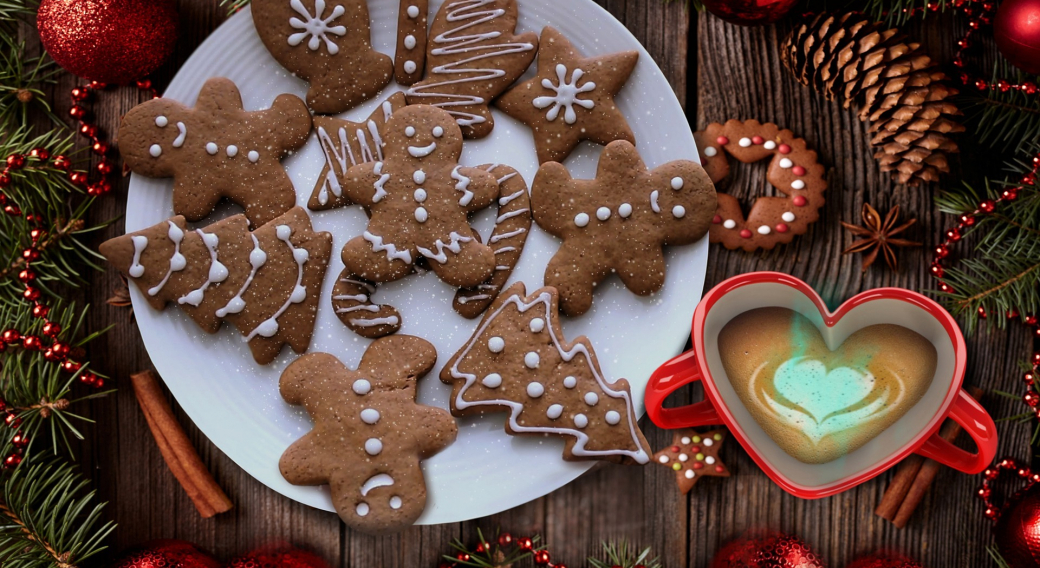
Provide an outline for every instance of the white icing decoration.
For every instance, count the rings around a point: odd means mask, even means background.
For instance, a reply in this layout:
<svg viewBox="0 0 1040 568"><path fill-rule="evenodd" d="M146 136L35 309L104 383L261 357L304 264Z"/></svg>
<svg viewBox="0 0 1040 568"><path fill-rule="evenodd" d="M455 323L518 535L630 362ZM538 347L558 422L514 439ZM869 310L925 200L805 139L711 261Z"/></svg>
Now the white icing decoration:
<svg viewBox="0 0 1040 568"><path fill-rule="evenodd" d="M805 188L805 182L802 180L794 180L791 185L792 189L799 190L801 190Z"/></svg>
<svg viewBox="0 0 1040 568"><path fill-rule="evenodd" d="M149 149L149 153L153 158L157 158L161 156L162 152L162 147L158 144L152 144Z"/></svg>
<svg viewBox="0 0 1040 568"><path fill-rule="evenodd" d="M739 139L738 144L741 147L745 147L743 148L749 147L753 144L751 139L746 137L743 137Z"/></svg>
<svg viewBox="0 0 1040 568"><path fill-rule="evenodd" d="M679 219L683 218L686 214L685 208L681 205L677 205L673 207L672 212L673 217Z"/></svg>
<svg viewBox="0 0 1040 568"><path fill-rule="evenodd" d="M488 342L488 348L491 352L496 353L500 353L504 350L505 346L505 342L503 338L498 336L490 338Z"/></svg>
<svg viewBox="0 0 1040 568"><path fill-rule="evenodd" d="M432 133L434 137L439 138L443 137L445 132L442 126L437 126L433 128Z"/></svg>
<svg viewBox="0 0 1040 568"><path fill-rule="evenodd" d="M169 268L163 279L155 286L148 290L148 294L154 297L159 293L168 281L173 272L183 270L186 266L186 259L180 252L180 246L184 236L183 230L171 221L168 221L169 227L167 235L168 239L174 243L174 252L171 256L169 264Z"/></svg>
<svg viewBox="0 0 1040 568"><path fill-rule="evenodd" d="M140 262L141 255L148 245L148 237L139 235L131 238L134 248L134 253L131 265L128 271L129 275L134 278L139 278L145 274L145 268Z"/></svg>
<svg viewBox="0 0 1040 568"><path fill-rule="evenodd" d="M431 142L429 145L424 147L408 146L408 151L411 156L415 158L424 158L432 154L437 149L437 142Z"/></svg>
<svg viewBox="0 0 1040 568"><path fill-rule="evenodd" d="M669 461L669 460L668 456L664 455L663 455L659 457L659 462L663 464L667 464Z"/></svg>
<svg viewBox="0 0 1040 568"><path fill-rule="evenodd" d="M406 60L403 65L403 69L405 73L410 74L414 73L418 70L417 65L414 61L410 60Z"/></svg>
<svg viewBox="0 0 1040 568"><path fill-rule="evenodd" d="M605 421L610 425L616 425L620 423L621 419L621 415L616 411L610 410L605 415Z"/></svg>
<svg viewBox="0 0 1040 568"><path fill-rule="evenodd" d="M417 46L417 41L414 35L408 34L404 39L404 46L408 49L413 49Z"/></svg>
<svg viewBox="0 0 1040 568"><path fill-rule="evenodd" d="M226 153L228 157L233 157L237 156L238 152L238 147L234 145L229 145L226 149Z"/></svg>
<svg viewBox="0 0 1040 568"><path fill-rule="evenodd" d="M684 179L681 177L674 177L671 181L671 186L673 190L680 190L684 187L685 183Z"/></svg>
<svg viewBox="0 0 1040 568"><path fill-rule="evenodd" d="M383 448L383 444L379 439L375 438L371 438L365 441L365 451L370 455L374 456L380 454Z"/></svg>
<svg viewBox="0 0 1040 568"><path fill-rule="evenodd" d="M463 192L463 196L458 201L459 205L463 207L468 207L472 202L475 195L468 189L471 182L471 179L460 172L461 166L456 166L452 171L451 175L452 179L456 181L455 190Z"/></svg>
<svg viewBox="0 0 1040 568"><path fill-rule="evenodd" d="M405 133L407 137L411 138L415 136L417 132L415 128L413 126L409 126L405 128Z"/></svg>
<svg viewBox="0 0 1040 568"><path fill-rule="evenodd" d="M386 251L387 259L391 261L396 260L400 260L409 264L413 263L410 251L398 251L396 246L391 243L384 243L384 239L367 231L363 232L363 238L367 241L372 244L374 253Z"/></svg>
<svg viewBox="0 0 1040 568"><path fill-rule="evenodd" d="M695 473L692 469L688 469L684 472L684 476L688 479L692 479L694 478L696 474Z"/></svg>
<svg viewBox="0 0 1040 568"><path fill-rule="evenodd" d="M379 411L372 408L365 408L360 414L361 420L367 424L372 425L376 424L379 420L381 415L380 415Z"/></svg>
<svg viewBox="0 0 1040 568"><path fill-rule="evenodd" d="M659 192L655 189L650 195L650 201L651 207L654 213L660 213L660 208L658 204Z"/></svg>
<svg viewBox="0 0 1040 568"><path fill-rule="evenodd" d="M412 5L407 8L407 13L408 17L414 19L418 17L420 13L419 7Z"/></svg>
<svg viewBox="0 0 1040 568"><path fill-rule="evenodd" d="M216 155L219 149L218 145L213 142L208 142L205 147L206 151L211 155Z"/></svg>
<svg viewBox="0 0 1040 568"><path fill-rule="evenodd" d="M713 157L717 155L717 151L715 147L709 146L704 149L704 155L707 157Z"/></svg>
<svg viewBox="0 0 1040 568"><path fill-rule="evenodd" d="M571 75L571 80L567 80L567 67L563 64L558 64L555 68L558 80L557 85L547 78L542 80L542 87L554 92L556 96L543 96L533 99L533 105L538 109L550 108L546 115L546 119L551 123L558 118L561 109L565 109L564 118L567 124L574 124L578 121L574 106L578 105L589 110L594 109L595 101L577 98L580 94L593 91L596 87L595 82L588 82L578 87L578 82L584 76L584 71L580 69L574 69Z"/></svg>
<svg viewBox="0 0 1040 568"><path fill-rule="evenodd" d="M356 394L361 395L366 395L372 390L372 386L369 380L363 379L356 379L352 385L352 389Z"/></svg>
<svg viewBox="0 0 1040 568"><path fill-rule="evenodd" d="M186 137L186 125L182 122L178 122L177 126L179 133L177 137L173 142L172 145L174 148L178 148L182 147L185 141Z"/></svg>
<svg viewBox="0 0 1040 568"><path fill-rule="evenodd" d="M687 437L682 437L681 439L681 443L684 445L688 445L692 442L691 438Z"/></svg>
<svg viewBox="0 0 1040 568"><path fill-rule="evenodd" d="M414 213L414 216L417 222L424 223L428 220L429 216L428 211L423 207L417 207ZM419 251L422 252L421 246Z"/></svg>
<svg viewBox="0 0 1040 568"><path fill-rule="evenodd" d="M574 418L574 423L577 428L582 429L588 426L588 418L583 414L577 414Z"/></svg>
<svg viewBox="0 0 1040 568"><path fill-rule="evenodd" d="M526 391L529 397L534 398L539 398L543 395L545 391L544 387L541 383L537 382L532 382L527 385Z"/></svg>
<svg viewBox="0 0 1040 568"><path fill-rule="evenodd" d="M374 475L364 482L361 488L361 495L366 498L370 492L375 489L381 487L385 487L394 485L394 480L390 475L383 473Z"/></svg>
<svg viewBox="0 0 1040 568"><path fill-rule="evenodd" d="M499 205L500 207L504 206L526 193L524 190L519 190L519 191L499 199ZM501 179L503 180L499 180L499 183L502 183L506 178Z"/></svg>
<svg viewBox="0 0 1040 568"><path fill-rule="evenodd" d="M372 199L373 203L379 203L387 194L385 187L386 183L390 180L390 173L383 173L383 162L377 162L374 166L373 173L381 177L377 180L373 185L375 191Z"/></svg>
<svg viewBox="0 0 1040 568"><path fill-rule="evenodd" d="M789 223L795 221L796 217L792 212L786 212L782 214L782 220Z"/></svg>
<svg viewBox="0 0 1040 568"><path fill-rule="evenodd" d="M392 509L398 510L403 506L403 502L400 496L395 495L390 498L389 503Z"/></svg>
<svg viewBox="0 0 1040 568"><path fill-rule="evenodd" d="M258 335L267 338L273 337L279 330L278 318L288 310L291 305L303 302L307 296L306 289L302 284L304 273L304 265L309 257L309 252L305 249L295 247L290 239L293 230L287 225L279 225L276 229L276 236L287 245L297 265L298 274L296 283L289 297L277 311L269 318L256 327L253 331L246 336L247 341L251 340Z"/></svg>
<svg viewBox="0 0 1040 568"><path fill-rule="evenodd" d="M768 150L773 150L777 147L777 143L773 140L769 140L764 143L764 148Z"/></svg>
<svg viewBox="0 0 1040 568"><path fill-rule="evenodd" d="M539 366L540 362L540 357L537 352L532 352L527 353L524 358L525 366L531 369L535 369Z"/></svg>
<svg viewBox="0 0 1040 568"><path fill-rule="evenodd" d="M434 98L438 101L432 104L449 112L461 126L472 126L487 121L483 116L457 109L461 107L487 104L482 96L445 92L444 89L459 84L494 80L507 75L504 70L497 68L468 67L470 64L489 59L501 61L508 55L535 50L535 46L529 43L495 42L503 33L496 30L479 33L465 34L465 30L483 25L505 15L506 9L481 9L496 0L458 0L445 5L442 9L447 11L445 21L456 26L436 36L432 41L435 46L429 53L434 57L462 55L461 59L429 69L430 75L447 77L441 81L436 80L411 87L407 94L414 98Z"/></svg>
<svg viewBox="0 0 1040 568"><path fill-rule="evenodd" d="M545 326L545 320L541 318L535 318L531 320L529 325L531 331L535 333L539 333L544 330Z"/></svg>
<svg viewBox="0 0 1040 568"><path fill-rule="evenodd" d="M703 445L707 446L705 447L710 447L714 445L714 441L710 438L704 438L703 441Z"/></svg>
<svg viewBox="0 0 1040 568"><path fill-rule="evenodd" d="M689 460L689 456L687 454L683 453L678 456L678 460L681 462L685 462Z"/></svg>
<svg viewBox="0 0 1040 568"><path fill-rule="evenodd" d="M526 208L521 209L500 215L496 220L496 224L502 222L511 218L520 216L525 214L529 212L530 210Z"/></svg>
<svg viewBox="0 0 1040 568"><path fill-rule="evenodd" d="M217 310L215 315L220 318L224 318L229 314L236 314L241 312L246 305L242 297L245 292L253 281L258 271L267 262L267 255L261 248L258 240L255 235L250 234L254 244L254 247L249 256L251 267L251 271L248 277L238 292L224 307Z"/></svg>
<svg viewBox="0 0 1040 568"><path fill-rule="evenodd" d="M348 139L348 133L346 127L341 127L337 130L339 142L338 147L323 126L318 128L318 136L329 170L318 197L320 203L324 205L328 199L328 190L338 197L342 195L342 189L336 175L336 165L339 171L345 173L350 167L374 161L383 162L382 150L384 143L377 123L371 119L367 123L367 135L365 129L359 128L354 131L358 143L360 155L355 156ZM392 106L388 101L383 104L384 115L387 120L392 113ZM255 152L250 152L250 159L255 162L252 156ZM375 175L382 175L379 171Z"/></svg>
<svg viewBox="0 0 1040 568"><path fill-rule="evenodd" d="M555 420L561 417L564 409L563 405L557 404L553 404L547 409L546 413L547 417L553 420Z"/></svg>
<svg viewBox="0 0 1040 568"><path fill-rule="evenodd" d="M756 229L758 233L762 235L767 235L771 233L771 230L769 226L763 225Z"/></svg>
<svg viewBox="0 0 1040 568"><path fill-rule="evenodd" d="M157 127L163 128L168 125L168 117L160 115L155 118L155 123Z"/></svg>
<svg viewBox="0 0 1040 568"><path fill-rule="evenodd" d="M498 388L502 383L502 376L496 373L491 373L482 380L482 384L486 387L491 389Z"/></svg>
<svg viewBox="0 0 1040 568"><path fill-rule="evenodd" d="M434 246L436 253L432 250L417 246L417 250L426 258L437 262L441 264L446 264L448 259L445 251L449 251L455 254L460 254L462 243L466 243L472 241L472 237L463 236L454 231L449 234L450 242L446 244L439 239L435 241Z"/></svg>
<svg viewBox="0 0 1040 568"><path fill-rule="evenodd" d="M594 406L598 403L599 399L598 395L593 392L589 392L584 395L584 400L586 404L590 406Z"/></svg>
<svg viewBox="0 0 1040 568"><path fill-rule="evenodd" d="M715 458L711 456L707 456L705 459L705 463L709 465L712 465L716 462Z"/></svg>
<svg viewBox="0 0 1040 568"><path fill-rule="evenodd" d="M427 192L423 188L419 188L414 191L413 196L414 200L419 203L425 202L428 196Z"/></svg>
<svg viewBox="0 0 1040 568"><path fill-rule="evenodd" d="M781 168L788 169L792 167L793 167L793 163L790 159L786 158L784 158L780 160L779 165Z"/></svg>
<svg viewBox="0 0 1040 568"><path fill-rule="evenodd" d="M723 222L723 227L727 229L734 229L736 226L736 222L733 220L727 220Z"/></svg>
<svg viewBox="0 0 1040 568"><path fill-rule="evenodd" d="M326 6L325 0L315 0L313 16L303 4L302 0L291 0L291 6L304 20L294 17L290 19L290 27L303 31L290 35L287 41L290 46L297 46L310 36L307 46L312 52L319 49L323 40L330 55L336 55L339 51L339 47L329 37L329 33L341 37L346 35L347 30L344 25L330 26L331 22L344 14L346 10L344 6L338 5L333 9L329 17L325 18L324 14Z"/></svg>
<svg viewBox="0 0 1040 568"><path fill-rule="evenodd" d="M618 211L619 216L623 218L627 218L631 216L633 209L632 205L628 203L624 203L619 206Z"/></svg>
<svg viewBox="0 0 1040 568"><path fill-rule="evenodd" d="M357 514L362 517L366 516L370 511L370 506L366 503L362 502L357 505L356 510Z"/></svg>
<svg viewBox="0 0 1040 568"><path fill-rule="evenodd" d="M382 326L381 325L395 326L400 323L400 319L396 316L389 316L391 317L364 319L351 319L349 325L362 328Z"/></svg>
<svg viewBox="0 0 1040 568"><path fill-rule="evenodd" d="M597 218L601 221L606 221L610 218L611 210L607 207L599 207L596 212Z"/></svg>
<svg viewBox="0 0 1040 568"><path fill-rule="evenodd" d="M251 150L247 155L248 158L250 162L255 163L259 160L260 156L258 152L254 150Z"/></svg>
<svg viewBox="0 0 1040 568"><path fill-rule="evenodd" d="M211 284L220 283L227 279L229 272L225 265L218 261L217 248L219 244L219 239L216 234L206 233L199 229L196 229L196 233L200 235L209 252L211 260L206 282L200 287L192 291L178 299L179 304L189 304L196 307L200 305L204 298L205 292Z"/></svg>
<svg viewBox="0 0 1040 568"><path fill-rule="evenodd" d="M589 224L590 218L588 214L584 213L580 213L574 217L574 221L575 225L581 228L585 227Z"/></svg>
<svg viewBox="0 0 1040 568"><path fill-rule="evenodd" d="M607 397L623 399L627 410L631 439L637 450L610 449L606 450L587 450L589 438L584 432L566 427L521 426L517 419L524 409L524 403L510 400L484 400L471 402L466 399L466 393L478 380L476 375L462 372L459 367L476 345L478 340L505 310L516 308L521 314L536 306L544 313L551 316L551 294L543 291L529 302L518 296L509 297L481 323L473 336L463 348L448 371L452 378L465 380L465 384L458 390L454 403L458 410L484 406L504 406L510 409L509 424L510 430L517 433L543 433L572 435L577 438L572 448L572 455L579 457L595 457L607 455L625 455L644 465L650 459L640 442L640 435L636 429L632 398L628 392L614 390L600 374L599 370L591 364L593 359L589 349L583 342L577 342L566 351L557 337L551 324L546 327L553 345L557 350L564 362L569 362L582 355L600 391ZM568 377L563 380L565 388L574 388L578 381L573 377Z"/></svg>
<svg viewBox="0 0 1040 568"><path fill-rule="evenodd" d="M413 181L417 184L421 185L427 180L426 175L424 171L420 169L421 170L416 170L413 174Z"/></svg>

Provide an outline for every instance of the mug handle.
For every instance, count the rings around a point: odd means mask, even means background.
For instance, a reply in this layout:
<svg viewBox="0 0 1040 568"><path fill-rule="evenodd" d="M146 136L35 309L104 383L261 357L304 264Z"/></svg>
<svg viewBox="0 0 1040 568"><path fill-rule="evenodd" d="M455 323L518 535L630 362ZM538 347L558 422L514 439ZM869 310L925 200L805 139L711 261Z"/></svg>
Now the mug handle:
<svg viewBox="0 0 1040 568"><path fill-rule="evenodd" d="M690 405L674 408L664 408L663 403L667 397L683 386L702 380L702 377L694 350L690 350L672 359L659 367L650 378L645 395L647 412L650 418L657 426L667 429L673 429L721 424L723 422L711 402L706 400Z"/></svg>
<svg viewBox="0 0 1040 568"><path fill-rule="evenodd" d="M938 432L933 433L915 453L967 474L976 474L982 472L994 459L997 447L997 439L996 428L993 420L981 405L964 390L960 390L950 409L949 417L962 426L963 430L972 437L977 447L976 454L966 451L941 438Z"/></svg>

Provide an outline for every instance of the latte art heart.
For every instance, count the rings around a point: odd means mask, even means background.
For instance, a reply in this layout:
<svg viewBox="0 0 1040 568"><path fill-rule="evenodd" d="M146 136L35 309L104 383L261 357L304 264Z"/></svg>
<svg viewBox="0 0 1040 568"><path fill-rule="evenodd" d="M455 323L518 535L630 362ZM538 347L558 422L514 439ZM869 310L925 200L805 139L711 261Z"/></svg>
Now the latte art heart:
<svg viewBox="0 0 1040 568"><path fill-rule="evenodd" d="M729 322L719 334L718 344L723 365L734 390L757 422L785 452L806 463L828 463L863 446L900 418L922 398L935 374L937 355L934 345L919 334L902 326L887 324L869 326L854 333L834 352L828 349L818 329L804 316L786 308L761 308L741 314Z"/></svg>

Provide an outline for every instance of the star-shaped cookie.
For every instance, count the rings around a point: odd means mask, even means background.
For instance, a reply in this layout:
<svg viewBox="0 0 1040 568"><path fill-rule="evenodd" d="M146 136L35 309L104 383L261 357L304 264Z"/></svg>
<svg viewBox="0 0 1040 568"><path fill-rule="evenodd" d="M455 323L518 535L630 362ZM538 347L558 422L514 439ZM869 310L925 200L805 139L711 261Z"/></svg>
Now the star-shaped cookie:
<svg viewBox="0 0 1040 568"><path fill-rule="evenodd" d="M584 139L605 145L616 140L625 140L635 145L634 135L625 118L613 100L633 72L639 56L637 50L587 58L582 56L570 41L554 28L546 27L541 36L537 76L506 92L494 104L507 114L528 125L533 130L539 163L563 161Z"/></svg>
<svg viewBox="0 0 1040 568"><path fill-rule="evenodd" d="M691 429L675 430L671 446L660 451L654 455L654 461L659 464L675 471L679 488L682 494L687 494L700 479L707 476L730 477L730 472L718 458L718 453L727 433L725 429L715 430L700 434Z"/></svg>

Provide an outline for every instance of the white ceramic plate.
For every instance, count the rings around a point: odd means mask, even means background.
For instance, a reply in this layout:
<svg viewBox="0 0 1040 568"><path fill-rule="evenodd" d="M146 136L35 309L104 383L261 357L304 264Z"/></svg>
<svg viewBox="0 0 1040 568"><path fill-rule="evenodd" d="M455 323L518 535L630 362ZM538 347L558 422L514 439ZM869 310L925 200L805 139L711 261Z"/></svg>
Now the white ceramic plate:
<svg viewBox="0 0 1040 568"><path fill-rule="evenodd" d="M297 357L287 348L270 366L258 367L238 333L228 325L213 337L204 333L174 306L161 313L150 308L136 288L131 287L137 321L153 363L182 407L207 436L236 463L261 482L294 500L332 511L327 487L299 487L288 484L279 473L278 460L283 451L312 427L306 413L281 401L277 383L282 370ZM511 437L503 432L504 413L460 421L458 442L423 464L430 497L420 524L448 523L489 515L526 503L561 487L589 469L594 463L562 461L563 439ZM642 416L644 384L656 366L680 352L689 333L690 317L702 293L708 246L706 237L700 243L668 251L668 277L662 293L643 299L627 291L616 278L599 285L593 309L582 318L563 321L566 337L589 336L608 380L624 377L630 381L638 414ZM641 154L651 168L674 159L699 159L683 110L658 66L625 27L591 0L521 0L519 29L539 31L548 24L558 28L587 55L638 49L641 54L638 66L617 101L634 129ZM192 105L205 79L218 76L230 77L240 86L247 110L266 108L281 92L305 96L307 85L284 70L265 50L254 29L250 12L244 9L216 30L194 53L171 83L164 96ZM437 379L442 365L470 336L478 320L465 320L451 309L454 292L430 273L381 287L380 300L400 308L405 321L402 332L429 339L438 348L439 364L419 385L421 403L447 408L451 389ZM369 342L351 333L335 317L328 292L342 268L337 250L365 229L366 218L359 207L312 213L315 228L334 234L334 255L326 277L311 352L329 352L355 368ZM491 137L465 145L463 164L506 163L518 169L530 184L538 168L530 130L498 111ZM170 181L134 176L130 184L126 221L127 232L143 229L173 216ZM542 286L544 268L558 247L558 240L535 227L511 281L523 280L530 291ZM299 204L305 205L325 160L314 135L305 148L284 162L297 190ZM369 0L374 48L392 56L396 42L398 0ZM593 178L601 148L587 143L566 161L574 176ZM359 121L399 87L392 83L382 95L343 116ZM486 237L494 218L489 210L476 223ZM432 0L430 10L437 10L444 0Z"/></svg>

